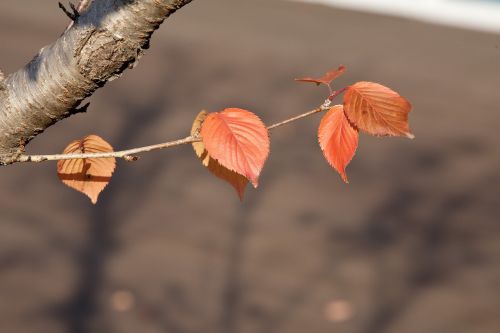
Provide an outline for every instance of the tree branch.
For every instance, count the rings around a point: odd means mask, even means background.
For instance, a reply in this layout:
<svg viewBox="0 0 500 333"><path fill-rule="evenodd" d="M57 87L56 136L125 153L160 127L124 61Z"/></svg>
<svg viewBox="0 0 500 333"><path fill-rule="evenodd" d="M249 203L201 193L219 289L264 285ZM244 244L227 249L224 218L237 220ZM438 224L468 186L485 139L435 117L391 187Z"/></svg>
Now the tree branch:
<svg viewBox="0 0 500 333"><path fill-rule="evenodd" d="M55 123L77 112L77 108L80 103L109 81L120 76L125 69L133 67L148 46L152 34L166 18L193 0L93 0L88 7L62 36L51 45L42 48L32 61L23 68L5 78L0 73L0 166L16 162L23 153L25 145L36 136Z"/></svg>
<svg viewBox="0 0 500 333"><path fill-rule="evenodd" d="M108 158L112 157L117 158L122 158L129 161L134 161L138 159L134 155L146 152L163 149L196 142L201 141L201 138L190 136L185 138L173 141L148 146L113 152L99 153L66 154L42 155L21 155L16 162L36 162L53 161L75 159L102 158Z"/></svg>
<svg viewBox="0 0 500 333"><path fill-rule="evenodd" d="M135 155L146 152L175 147L181 145L202 141L202 138L198 136L189 136L182 139L153 145L113 152L99 153L60 154L48 155L25 155L21 153L14 162L33 162L37 163L47 161L52 161L76 159L101 158L122 158L128 161L134 161L138 159ZM321 112L328 111L330 108L331 102L328 98L323 104L315 109L274 124L266 127L269 131L277 128Z"/></svg>

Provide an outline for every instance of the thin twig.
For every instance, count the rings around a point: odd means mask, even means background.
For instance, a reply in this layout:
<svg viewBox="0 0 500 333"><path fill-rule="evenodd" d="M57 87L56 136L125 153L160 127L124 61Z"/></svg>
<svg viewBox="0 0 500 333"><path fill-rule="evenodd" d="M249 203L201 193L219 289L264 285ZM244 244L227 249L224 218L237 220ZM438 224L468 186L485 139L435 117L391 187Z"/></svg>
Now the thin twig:
<svg viewBox="0 0 500 333"><path fill-rule="evenodd" d="M72 20L70 21L75 21L78 19L79 15L79 14L75 6L70 2L70 8L72 9L72 13L68 10L66 8L61 2L58 2L59 8Z"/></svg>
<svg viewBox="0 0 500 333"><path fill-rule="evenodd" d="M76 19L72 19L65 31L69 30L73 25L77 18L78 19L81 14L82 13L89 7L93 0L80 0L78 4L76 6L70 2L70 5L72 9ZM66 9L63 9L65 12L66 13Z"/></svg>
<svg viewBox="0 0 500 333"><path fill-rule="evenodd" d="M18 160L18 162L36 162L53 161L75 159L102 158L122 158L128 161L132 161L138 159L133 156L141 153L168 148L200 141L202 139L198 137L189 136L182 139L148 146L113 152L97 153L66 154L44 155L21 155Z"/></svg>
<svg viewBox="0 0 500 333"><path fill-rule="evenodd" d="M331 104L329 100L326 100L324 104L319 107L315 109L299 115L285 120L271 125L267 127L268 131L276 128L293 122L307 117L315 114L321 112L325 111L329 109L329 105Z"/></svg>
<svg viewBox="0 0 500 333"><path fill-rule="evenodd" d="M138 159L135 155L147 152L198 142L202 140L200 136L189 136L181 139L158 144L114 152L94 153L66 154L40 155L20 155L16 162L33 162L37 163L47 161L54 161L74 159L105 158L121 158L127 161L134 161ZM271 125L267 127L268 130L272 130L279 127L330 109L332 96L335 97L343 91L333 92L323 104L317 108L299 115Z"/></svg>

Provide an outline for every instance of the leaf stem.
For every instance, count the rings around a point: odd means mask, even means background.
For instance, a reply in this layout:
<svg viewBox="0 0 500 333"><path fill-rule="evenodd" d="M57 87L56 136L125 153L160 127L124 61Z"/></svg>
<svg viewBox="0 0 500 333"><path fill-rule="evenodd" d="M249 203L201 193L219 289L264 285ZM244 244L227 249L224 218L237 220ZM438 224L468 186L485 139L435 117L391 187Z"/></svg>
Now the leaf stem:
<svg viewBox="0 0 500 333"><path fill-rule="evenodd" d="M138 159L137 154L174 147L201 141L201 137L195 136L189 136L182 139L162 143L148 146L119 151L102 153L61 154L45 155L30 155L22 154L17 158L16 162L31 162L38 163L46 161L54 161L74 159L103 158L121 158L127 161L135 161ZM345 91L348 88L344 88L338 91L332 91L323 104L312 110L268 126L267 129L271 130L321 112L329 110L333 99Z"/></svg>
<svg viewBox="0 0 500 333"><path fill-rule="evenodd" d="M341 94L346 91L349 87L345 87L337 91L331 91L329 96L328 99L328 100L333 101L333 99L334 99Z"/></svg>

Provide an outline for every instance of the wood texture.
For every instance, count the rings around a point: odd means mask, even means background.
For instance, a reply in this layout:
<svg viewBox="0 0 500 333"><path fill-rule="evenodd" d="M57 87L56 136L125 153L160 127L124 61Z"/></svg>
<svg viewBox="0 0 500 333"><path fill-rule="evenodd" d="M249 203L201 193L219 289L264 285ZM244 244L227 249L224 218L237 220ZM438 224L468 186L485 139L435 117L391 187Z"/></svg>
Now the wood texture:
<svg viewBox="0 0 500 333"><path fill-rule="evenodd" d="M152 34L166 18L193 0L94 0L69 29L52 44L41 49L31 62L21 69L2 80L0 74L0 166L16 162L28 142L53 124L79 111L78 107L81 101L111 80L119 77L125 69L133 67L148 46Z"/></svg>

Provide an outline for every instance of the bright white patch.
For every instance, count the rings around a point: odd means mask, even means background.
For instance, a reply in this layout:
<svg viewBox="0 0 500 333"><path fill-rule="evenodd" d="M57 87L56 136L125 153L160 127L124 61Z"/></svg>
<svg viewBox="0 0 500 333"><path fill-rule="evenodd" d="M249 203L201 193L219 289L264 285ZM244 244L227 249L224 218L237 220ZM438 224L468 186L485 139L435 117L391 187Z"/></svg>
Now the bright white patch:
<svg viewBox="0 0 500 333"><path fill-rule="evenodd" d="M406 17L423 21L472 29L500 33L500 1L486 0L377 0L290 0L311 3L319 3L342 8L359 10Z"/></svg>

